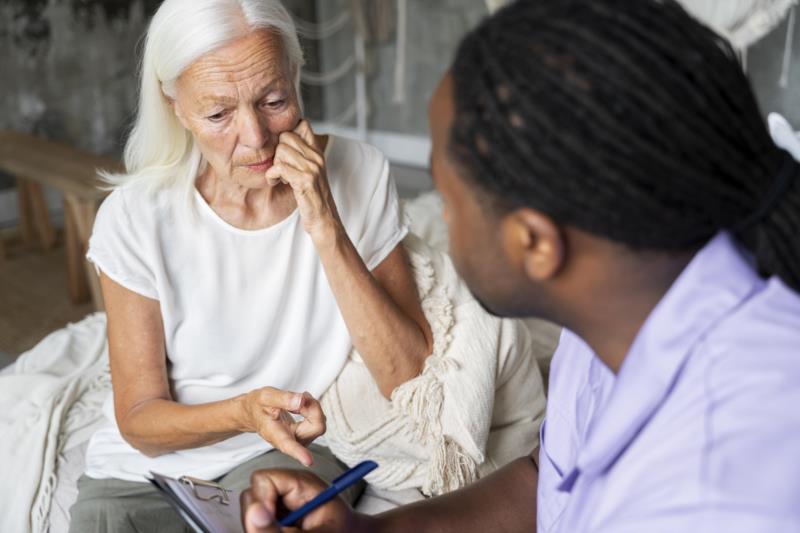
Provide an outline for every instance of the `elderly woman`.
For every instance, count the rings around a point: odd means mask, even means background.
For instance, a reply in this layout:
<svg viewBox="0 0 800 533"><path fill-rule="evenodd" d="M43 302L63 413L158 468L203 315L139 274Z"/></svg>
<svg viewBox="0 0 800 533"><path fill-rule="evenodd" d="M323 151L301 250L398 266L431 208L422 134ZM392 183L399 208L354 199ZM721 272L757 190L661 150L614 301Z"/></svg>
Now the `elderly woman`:
<svg viewBox="0 0 800 533"><path fill-rule="evenodd" d="M128 174L108 177L116 186L99 211L87 257L98 267L107 312L113 403L108 405L109 423L91 438L77 502L71 510L71 531L182 531L182 522L145 480L149 472L220 480L231 488L244 487L254 468L302 463L330 480L344 468L324 447L307 444L325 431L325 419L317 399L339 374L353 348L357 349L382 394L388 397L395 388L418 375L432 349L432 333L422 311L408 259L400 243L406 233L386 159L375 148L353 141L315 134L303 118L298 83L303 57L290 16L276 0L165 0L150 24L144 51L138 116L124 152Z"/></svg>

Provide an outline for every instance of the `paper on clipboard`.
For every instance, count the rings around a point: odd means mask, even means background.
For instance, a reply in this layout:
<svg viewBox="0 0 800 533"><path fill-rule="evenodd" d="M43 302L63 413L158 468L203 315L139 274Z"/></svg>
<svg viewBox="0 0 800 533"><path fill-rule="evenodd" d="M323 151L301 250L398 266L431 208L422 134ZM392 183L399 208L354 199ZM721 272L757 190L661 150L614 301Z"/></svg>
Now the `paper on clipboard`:
<svg viewBox="0 0 800 533"><path fill-rule="evenodd" d="M152 482L192 528L198 533L242 533L243 529L241 522L240 504L239 497L241 492L226 489L215 483L185 477L178 480L152 472Z"/></svg>

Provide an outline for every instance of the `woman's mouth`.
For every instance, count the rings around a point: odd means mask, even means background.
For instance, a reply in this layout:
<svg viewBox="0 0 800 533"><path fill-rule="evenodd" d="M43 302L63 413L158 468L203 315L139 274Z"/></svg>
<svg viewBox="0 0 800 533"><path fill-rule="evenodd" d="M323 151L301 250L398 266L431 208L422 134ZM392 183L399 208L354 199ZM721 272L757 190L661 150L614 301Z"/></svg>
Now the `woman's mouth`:
<svg viewBox="0 0 800 533"><path fill-rule="evenodd" d="M273 163L273 158L270 158L263 161L257 163L246 165L249 170L256 172L264 172L270 168Z"/></svg>

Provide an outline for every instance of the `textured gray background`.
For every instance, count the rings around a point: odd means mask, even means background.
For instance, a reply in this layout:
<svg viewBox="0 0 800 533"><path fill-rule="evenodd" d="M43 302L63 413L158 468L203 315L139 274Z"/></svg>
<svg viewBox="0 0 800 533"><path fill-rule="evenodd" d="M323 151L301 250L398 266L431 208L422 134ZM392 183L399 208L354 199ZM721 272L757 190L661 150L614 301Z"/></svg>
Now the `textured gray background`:
<svg viewBox="0 0 800 533"><path fill-rule="evenodd" d="M407 0L408 14L406 81L405 87L406 101L403 105L393 104L395 44L394 37L385 43L370 46L368 56L370 70L368 87L370 110L369 128L373 129L415 134L427 134L427 104L438 80L446 69L452 58L459 39L487 13L485 1L481 0ZM353 53L354 46L351 32L343 32L326 41L320 51L321 63L328 69L332 68L348 55ZM337 116L355 96L353 78L351 77L331 86L325 95L325 108L329 117ZM317 0L319 20L329 20L350 0Z"/></svg>
<svg viewBox="0 0 800 533"><path fill-rule="evenodd" d="M747 56L747 67L763 112L777 111L783 114L796 129L800 129L800 19L795 24L793 35L793 41L789 83L786 88L781 88L778 83L781 72L788 21L787 18L773 31L749 50ZM795 7L799 12L795 15L800 16L800 7Z"/></svg>
<svg viewBox="0 0 800 533"><path fill-rule="evenodd" d="M0 127L29 131L51 138L65 140L95 153L118 154L133 113L136 94L136 46L157 0L114 1L110 0L0 0ZM483 0L408 0L409 22L406 87L407 100L404 106L392 103L394 40L370 46L368 55L371 68L368 89L371 112L369 126L373 129L421 135L427 134L426 106L435 84L451 59L458 39L486 13ZM782 111L796 127L800 127L800 23L796 27L789 89L778 86L785 34L785 23L751 49L748 55L748 65L763 111ZM318 93L306 92L311 117L337 116L354 98L353 77L349 76L330 87L322 98ZM326 69L332 67L353 51L352 33L346 31L325 42L319 49L307 42L312 68L318 69L317 58ZM310 19L327 20L350 0L291 0L286 3L295 11Z"/></svg>

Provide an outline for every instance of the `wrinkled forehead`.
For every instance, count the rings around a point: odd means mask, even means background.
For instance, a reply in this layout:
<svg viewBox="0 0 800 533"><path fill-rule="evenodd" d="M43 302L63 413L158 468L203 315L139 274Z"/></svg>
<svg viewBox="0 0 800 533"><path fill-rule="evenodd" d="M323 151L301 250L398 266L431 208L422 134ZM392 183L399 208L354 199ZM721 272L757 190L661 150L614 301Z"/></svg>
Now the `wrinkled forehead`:
<svg viewBox="0 0 800 533"><path fill-rule="evenodd" d="M293 77L281 38L277 32L266 30L256 30L222 47L203 56L190 65L181 75L178 80L179 89L186 89L193 93L202 93L210 89L216 90L225 85L248 86L258 90L271 86L285 88L292 85Z"/></svg>

